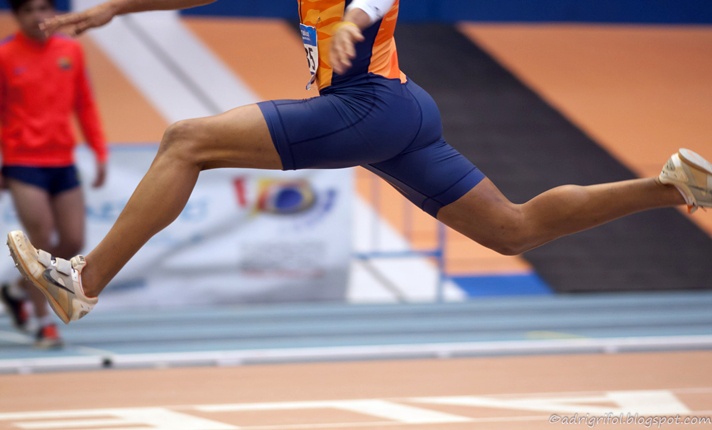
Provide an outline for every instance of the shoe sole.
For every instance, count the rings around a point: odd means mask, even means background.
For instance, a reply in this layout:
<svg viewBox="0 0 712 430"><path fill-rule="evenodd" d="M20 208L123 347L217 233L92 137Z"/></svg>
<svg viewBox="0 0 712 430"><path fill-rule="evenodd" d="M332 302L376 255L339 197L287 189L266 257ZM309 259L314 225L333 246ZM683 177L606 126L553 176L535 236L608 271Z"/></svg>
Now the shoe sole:
<svg viewBox="0 0 712 430"><path fill-rule="evenodd" d="M692 167L705 172L708 174L712 175L712 163L711 163L698 154L690 150L686 149L680 149L678 153L682 161Z"/></svg>
<svg viewBox="0 0 712 430"><path fill-rule="evenodd" d="M34 347L40 349L44 350L61 349L65 346L64 345L63 341L59 340L41 340L43 341L38 341L34 343Z"/></svg>
<svg viewBox="0 0 712 430"><path fill-rule="evenodd" d="M22 259L19 258L19 252L13 239L13 232L8 234L7 245L10 251L10 254L17 268L23 276L31 282L46 298L50 306L57 315L65 324L69 323L70 319L66 312L56 301L52 295L45 288L42 284L38 284L30 275L29 269L23 264Z"/></svg>

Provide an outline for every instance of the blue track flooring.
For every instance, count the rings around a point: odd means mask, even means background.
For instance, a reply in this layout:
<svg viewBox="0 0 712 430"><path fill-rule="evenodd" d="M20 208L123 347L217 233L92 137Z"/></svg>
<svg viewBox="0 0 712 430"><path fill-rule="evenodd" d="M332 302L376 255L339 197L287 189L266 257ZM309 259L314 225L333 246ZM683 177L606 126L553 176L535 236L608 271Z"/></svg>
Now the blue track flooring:
<svg viewBox="0 0 712 430"><path fill-rule="evenodd" d="M98 309L81 321L60 328L67 345L62 350L46 351L34 349L30 336L20 334L14 330L6 316L0 316L0 373L95 367L108 360L117 363L127 357L140 357L135 366L150 366L162 360L163 365L188 361L197 354L233 354L250 357L245 361L255 362L275 351L287 351L280 361L299 361L305 352L311 360L362 358L364 349L374 358L388 358L390 350L396 356L424 353L434 348L446 355L469 355L523 353L577 352L570 347L590 342L635 343L640 350L652 350L712 348L712 292L677 292L673 293L646 293L485 297L457 303L377 304L372 305L316 304L157 310L149 309L121 312ZM656 340L648 346L645 340Z"/></svg>

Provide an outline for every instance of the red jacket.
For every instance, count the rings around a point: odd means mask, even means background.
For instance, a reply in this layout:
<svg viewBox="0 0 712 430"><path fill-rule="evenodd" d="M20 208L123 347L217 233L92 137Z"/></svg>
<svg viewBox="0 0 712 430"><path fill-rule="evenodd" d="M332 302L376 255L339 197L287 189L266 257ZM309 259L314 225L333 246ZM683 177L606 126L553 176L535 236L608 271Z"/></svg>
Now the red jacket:
<svg viewBox="0 0 712 430"><path fill-rule="evenodd" d="M98 161L105 162L108 154L105 140L85 68L83 52L77 41L61 36L53 36L43 43L33 40L19 32L0 43L0 117L2 156L2 164L44 167L59 167L74 164L74 149L76 142L72 127L72 113L76 112L79 123L86 140L95 153Z"/></svg>

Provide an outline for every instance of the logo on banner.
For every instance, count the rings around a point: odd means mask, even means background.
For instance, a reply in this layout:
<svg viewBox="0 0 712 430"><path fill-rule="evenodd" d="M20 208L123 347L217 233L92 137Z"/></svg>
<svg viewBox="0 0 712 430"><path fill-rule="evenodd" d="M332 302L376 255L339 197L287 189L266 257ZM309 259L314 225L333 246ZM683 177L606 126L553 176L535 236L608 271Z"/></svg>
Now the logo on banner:
<svg viewBox="0 0 712 430"><path fill-rule="evenodd" d="M296 179L285 179L263 178L255 179L251 185L248 177L240 177L233 180L238 206L252 211L254 216L265 214L283 216L287 219L292 219L294 223L292 227L298 229L315 225L320 221L333 209L338 193L335 188L317 189L312 182L304 178Z"/></svg>
<svg viewBox="0 0 712 430"><path fill-rule="evenodd" d="M316 197L312 184L303 179L290 181L264 180L260 181L258 195L256 205L256 209L261 212L276 214L294 214L306 211L315 205Z"/></svg>

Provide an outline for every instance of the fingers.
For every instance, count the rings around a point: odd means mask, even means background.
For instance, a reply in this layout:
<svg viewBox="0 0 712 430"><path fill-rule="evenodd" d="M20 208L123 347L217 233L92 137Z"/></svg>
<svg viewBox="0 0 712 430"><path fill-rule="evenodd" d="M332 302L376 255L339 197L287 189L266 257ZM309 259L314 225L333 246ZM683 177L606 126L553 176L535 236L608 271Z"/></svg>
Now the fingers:
<svg viewBox="0 0 712 430"><path fill-rule="evenodd" d="M101 26L106 24L112 20L114 12L107 6L103 4L82 12L59 15L47 19L40 24L40 28L45 34L50 35L60 31L71 36L77 36L92 28Z"/></svg>
<svg viewBox="0 0 712 430"><path fill-rule="evenodd" d="M334 36L332 43L331 51L332 67L337 74L343 74L351 68L352 64L351 60L356 57L356 43L364 40L364 36L356 26L346 26L339 29Z"/></svg>
<svg viewBox="0 0 712 430"><path fill-rule="evenodd" d="M355 49L353 44L346 44L345 46L337 47L334 51L334 55L332 67L337 74L342 74L351 68L352 64L351 59L355 58Z"/></svg>
<svg viewBox="0 0 712 430"><path fill-rule="evenodd" d="M44 31L48 35L54 34L58 31L63 28L70 27L74 28L76 23L82 20L81 14L71 14L58 15L45 20L39 25L40 29Z"/></svg>
<svg viewBox="0 0 712 430"><path fill-rule="evenodd" d="M86 22L81 22L77 24L72 28L71 33L74 36L78 36L82 34L87 30L91 28L92 28L92 26Z"/></svg>
<svg viewBox="0 0 712 430"><path fill-rule="evenodd" d="M99 188L103 186L105 184L106 180L106 176L107 170L106 165L105 163L101 163L97 165L96 176L94 181L92 185L94 189L95 188Z"/></svg>

